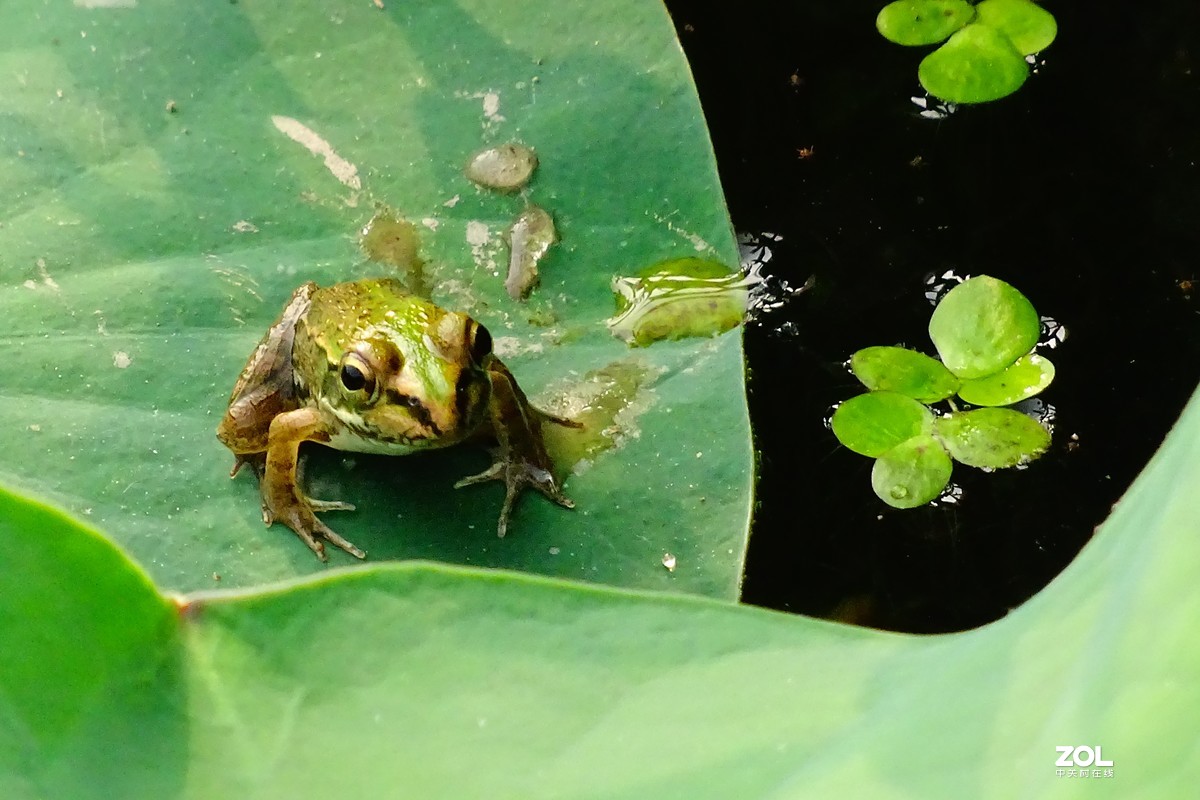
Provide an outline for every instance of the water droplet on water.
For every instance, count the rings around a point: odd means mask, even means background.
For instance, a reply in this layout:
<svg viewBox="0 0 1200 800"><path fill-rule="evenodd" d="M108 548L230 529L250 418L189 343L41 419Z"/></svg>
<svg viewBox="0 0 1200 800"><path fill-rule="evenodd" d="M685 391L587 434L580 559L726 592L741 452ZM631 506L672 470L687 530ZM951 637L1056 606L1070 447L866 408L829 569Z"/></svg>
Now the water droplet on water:
<svg viewBox="0 0 1200 800"><path fill-rule="evenodd" d="M929 504L936 507L949 506L958 506L961 502L963 495L963 490L960 485L953 483L948 483L939 496Z"/></svg>
<svg viewBox="0 0 1200 800"><path fill-rule="evenodd" d="M1010 407L1015 410L1030 417L1046 428L1048 432L1053 433L1057 412L1056 406L1046 402L1040 398L1035 397L1022 401Z"/></svg>
<svg viewBox="0 0 1200 800"><path fill-rule="evenodd" d="M957 104L950 102L944 102L930 95L926 94L922 96L911 96L910 100L918 110L918 116L924 119L938 120L945 119L957 111Z"/></svg>
<svg viewBox="0 0 1200 800"><path fill-rule="evenodd" d="M1041 331L1036 348L1054 349L1064 342L1068 336L1068 330L1065 325L1049 316L1040 316Z"/></svg>
<svg viewBox="0 0 1200 800"><path fill-rule="evenodd" d="M923 282L925 286L924 296L932 305L936 305L946 293L969 278L970 274L960 275L951 268L940 273L930 273L926 275Z"/></svg>
<svg viewBox="0 0 1200 800"><path fill-rule="evenodd" d="M822 422L824 426L827 430L832 430L832 419L836 411L841 404L841 400L837 403L834 403L823 417Z"/></svg>

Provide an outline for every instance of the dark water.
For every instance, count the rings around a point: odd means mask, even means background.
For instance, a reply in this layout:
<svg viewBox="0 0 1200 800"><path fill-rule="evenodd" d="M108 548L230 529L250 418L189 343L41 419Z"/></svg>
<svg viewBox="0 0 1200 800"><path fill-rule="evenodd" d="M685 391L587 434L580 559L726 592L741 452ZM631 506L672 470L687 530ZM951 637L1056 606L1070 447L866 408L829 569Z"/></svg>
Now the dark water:
<svg viewBox="0 0 1200 800"><path fill-rule="evenodd" d="M1069 563L1160 443L1200 378L1200 285L1200 191L1200 4L1194 0L1102 7L1082 2L1045 2L1060 28L1037 73L1016 95L994 104L962 108L945 120L920 119L910 97L921 94L915 71L925 49L899 48L878 36L872 23L883 1L695 3L668 2L699 86L734 224L739 231L771 231L783 237L771 266L776 274L797 284L814 273L819 284L766 326L746 330L751 413L761 454L758 501L743 597L746 602L885 628L931 632L970 628L998 618L1039 590ZM956 465L954 480L964 491L958 506L893 512L875 498L869 487L870 461L840 448L821 422L830 405L861 390L839 364L861 346L902 343L933 353L925 329L931 309L922 297L924 276L947 269L1006 279L1069 329L1069 339L1052 354L1059 376L1043 397L1058 410L1052 451L1027 470L988 474Z"/></svg>

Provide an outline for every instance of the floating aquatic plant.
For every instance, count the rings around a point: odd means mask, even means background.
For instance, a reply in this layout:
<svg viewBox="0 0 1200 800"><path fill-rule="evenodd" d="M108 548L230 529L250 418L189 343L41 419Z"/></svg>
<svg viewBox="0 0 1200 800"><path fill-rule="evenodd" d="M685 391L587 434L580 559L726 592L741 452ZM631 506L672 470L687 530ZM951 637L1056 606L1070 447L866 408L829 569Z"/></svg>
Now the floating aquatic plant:
<svg viewBox="0 0 1200 800"><path fill-rule="evenodd" d="M1030 73L1027 57L1044 50L1055 40L1057 25L1053 15L1030 0L985 0L973 5L965 0L897 0L882 8L875 25L885 38L902 45L923 46L946 42L923 59L918 69L919 81L930 94L953 103L982 103L1005 97L1021 87Z"/></svg>
<svg viewBox="0 0 1200 800"><path fill-rule="evenodd" d="M839 404L831 420L831 429L842 444L854 452L877 459L872 472L872 489L886 503L897 508L914 508L938 498L950 480L953 459L967 465L990 470L1019 466L1039 457L1050 446L1050 432L1037 421L1009 407L1042 392L1054 378L1054 366L1046 357L1033 353L1042 325L1031 303L1011 285L986 275L966 280L946 293L931 315L929 333L941 360L901 347L869 347L855 352L849 361L852 372L870 391ZM944 400L949 404L949 413L937 414L928 406ZM960 410L953 397L980 408Z"/></svg>

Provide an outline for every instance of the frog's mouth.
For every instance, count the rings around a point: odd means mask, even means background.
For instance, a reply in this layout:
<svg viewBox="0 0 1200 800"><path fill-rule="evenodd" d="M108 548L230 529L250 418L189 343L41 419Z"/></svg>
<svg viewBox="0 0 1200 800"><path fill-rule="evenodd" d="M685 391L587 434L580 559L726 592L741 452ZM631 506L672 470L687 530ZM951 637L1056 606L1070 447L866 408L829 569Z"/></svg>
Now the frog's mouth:
<svg viewBox="0 0 1200 800"><path fill-rule="evenodd" d="M424 435L409 434L405 438L409 440L420 438L426 439L433 438L441 438L444 434L444 421L440 424L434 417L429 408L416 397L411 395L407 395L390 387L385 393L386 402L385 407L388 412L404 411L404 417L411 417L412 422L416 422L416 428L408 427L409 430L421 431ZM402 418L399 422L407 421Z"/></svg>

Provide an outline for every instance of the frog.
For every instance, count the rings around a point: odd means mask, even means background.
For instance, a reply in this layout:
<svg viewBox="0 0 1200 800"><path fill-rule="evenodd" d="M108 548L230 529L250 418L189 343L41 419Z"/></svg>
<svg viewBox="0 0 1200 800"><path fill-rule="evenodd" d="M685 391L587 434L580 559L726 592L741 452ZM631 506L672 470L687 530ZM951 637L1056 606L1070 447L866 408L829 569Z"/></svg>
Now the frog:
<svg viewBox="0 0 1200 800"><path fill-rule="evenodd" d="M367 554L331 529L317 514L329 511L354 511L352 503L311 498L300 489L297 471L301 444L312 442L345 452L408 455L470 443L489 445L494 461L488 469L457 481L455 488L496 480L506 486L496 532L505 537L515 504L524 490L533 489L565 509L575 505L564 493L541 434L546 423L580 428L580 424L534 407L495 351L489 330L464 312L450 311L407 291L403 283L391 278L369 278L321 287L309 281L298 288L256 347L237 380L216 435L235 457L231 478L248 466L259 481L263 522L269 526L278 520L293 531L321 561L327 561L326 541L360 560Z"/></svg>

